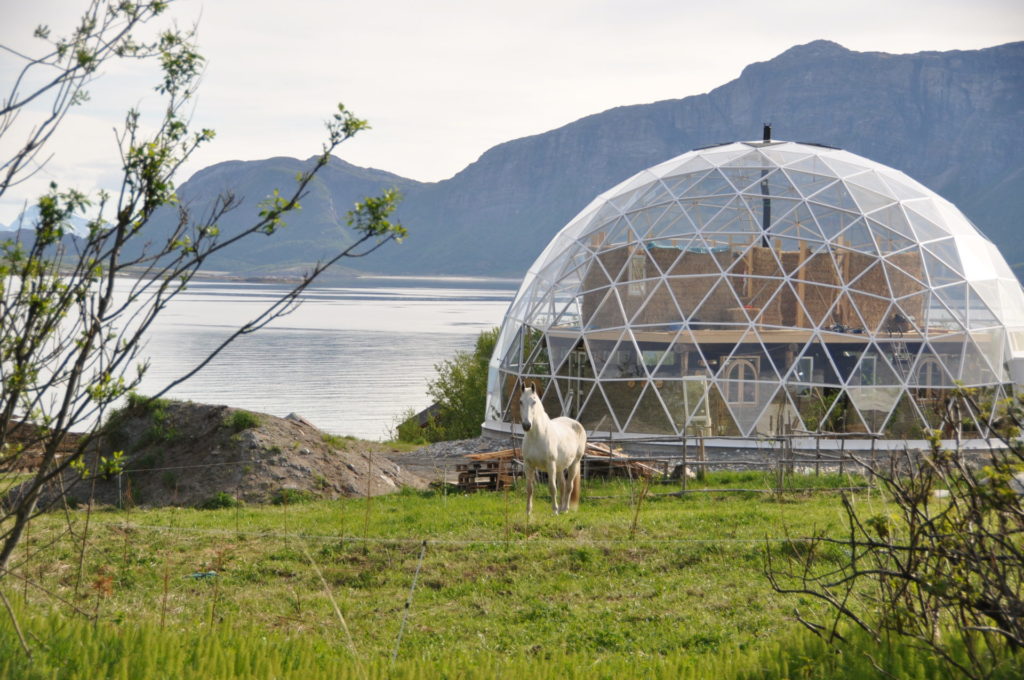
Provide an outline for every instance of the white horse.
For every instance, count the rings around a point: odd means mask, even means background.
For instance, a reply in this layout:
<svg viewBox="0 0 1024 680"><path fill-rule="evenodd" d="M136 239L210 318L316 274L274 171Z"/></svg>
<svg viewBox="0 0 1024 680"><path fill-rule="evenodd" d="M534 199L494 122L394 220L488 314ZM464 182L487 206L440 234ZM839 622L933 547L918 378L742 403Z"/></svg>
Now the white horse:
<svg viewBox="0 0 1024 680"><path fill-rule="evenodd" d="M586 445L586 433L581 423L566 417L550 418L545 412L539 396L533 387L525 387L520 398L520 420L525 433L522 445L522 452L526 469L527 487L527 517L532 513L533 488L537 470L544 470L548 476L553 509L556 515L578 507L580 491L580 469Z"/></svg>

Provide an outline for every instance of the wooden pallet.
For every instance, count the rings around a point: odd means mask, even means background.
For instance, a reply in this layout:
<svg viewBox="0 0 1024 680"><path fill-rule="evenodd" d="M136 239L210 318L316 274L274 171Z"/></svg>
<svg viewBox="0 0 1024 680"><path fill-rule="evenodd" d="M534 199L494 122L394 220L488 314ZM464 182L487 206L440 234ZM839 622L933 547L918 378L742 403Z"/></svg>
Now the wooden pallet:
<svg viewBox="0 0 1024 680"><path fill-rule="evenodd" d="M510 487L514 484L515 476L512 472L510 463L503 460L477 460L457 465L458 480L457 485L460 490L468 491L489 490L502 490Z"/></svg>

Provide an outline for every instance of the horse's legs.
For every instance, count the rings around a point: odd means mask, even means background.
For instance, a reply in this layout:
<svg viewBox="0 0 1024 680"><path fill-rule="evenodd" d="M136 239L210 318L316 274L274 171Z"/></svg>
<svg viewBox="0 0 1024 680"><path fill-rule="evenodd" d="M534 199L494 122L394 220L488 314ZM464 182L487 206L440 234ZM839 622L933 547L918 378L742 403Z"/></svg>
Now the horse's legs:
<svg viewBox="0 0 1024 680"><path fill-rule="evenodd" d="M577 460L566 469L566 485L563 497L563 512L569 509L575 510L578 509L580 492L580 473L581 461Z"/></svg>
<svg viewBox="0 0 1024 680"><path fill-rule="evenodd" d="M531 466L527 465L525 469L526 474L527 490L526 488L527 498L526 513L528 519L532 512L533 498L534 484L536 472Z"/></svg>
<svg viewBox="0 0 1024 680"><path fill-rule="evenodd" d="M559 514L560 510L560 506L558 492L558 473L554 460L548 463L548 480L553 510L555 514Z"/></svg>

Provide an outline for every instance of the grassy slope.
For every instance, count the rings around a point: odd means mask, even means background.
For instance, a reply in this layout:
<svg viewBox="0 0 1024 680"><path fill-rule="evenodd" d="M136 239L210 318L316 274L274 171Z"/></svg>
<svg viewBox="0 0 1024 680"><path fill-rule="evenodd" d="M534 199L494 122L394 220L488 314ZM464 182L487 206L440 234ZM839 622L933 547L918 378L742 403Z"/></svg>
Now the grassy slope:
<svg viewBox="0 0 1024 680"><path fill-rule="evenodd" d="M329 665L351 666L347 640L311 559L319 568L351 631L352 644L363 664L385 663L395 647L414 575L419 571L398 658L443 667L453 658L512 668L524 658L545 659L552 668L582 659L614 676L642 667L661 668L668 678L686 664L731 664L737 650L771 653L793 628L788 616L797 601L773 594L762 576L765 537L771 550L786 551L785 533L841 532L842 516L835 494L791 495L781 502L762 494L699 494L682 498L651 496L642 504L635 534L630 535L639 487L624 481L588 485L581 512L555 518L543 505L527 525L522 492L465 496L441 493L407 493L373 499L209 511L175 509L95 512L78 592L78 544L65 537L37 557L17 562L17 570L39 581L64 598L125 632L147 626L158 636L227 636L226 630L245 629L233 639L267 636L284 644L291 638ZM50 544L65 527L62 517L52 514L33 526L22 553ZM20 607L39 611L50 605L41 593L5 578L6 593ZM760 473L721 474L708 481L714 486L766 487L772 482ZM885 507L878 495L863 493L856 502L880 513ZM821 478L823 484L846 485L848 479ZM85 512L72 513L80 533ZM801 611L813 610L813 603L801 602ZM195 577L213 570L218 576Z"/></svg>

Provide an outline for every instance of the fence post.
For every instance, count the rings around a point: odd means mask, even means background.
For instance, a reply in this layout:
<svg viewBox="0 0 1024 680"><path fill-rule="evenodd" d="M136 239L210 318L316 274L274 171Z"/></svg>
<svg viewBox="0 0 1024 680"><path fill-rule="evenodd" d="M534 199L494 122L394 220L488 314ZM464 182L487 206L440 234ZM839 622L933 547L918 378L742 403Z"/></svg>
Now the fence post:
<svg viewBox="0 0 1024 680"><path fill-rule="evenodd" d="M815 475L816 477L820 475L820 462L821 458L820 445L820 433L815 435L815 441L816 445L815 452Z"/></svg>
<svg viewBox="0 0 1024 680"><path fill-rule="evenodd" d="M706 467L705 463L706 461L706 453L704 436L702 432L699 439L699 461L701 464L698 468L696 478L702 481L705 479Z"/></svg>
<svg viewBox="0 0 1024 680"><path fill-rule="evenodd" d="M684 432L682 453L681 486L682 491L686 491L687 485L688 468L687 464L688 444L688 438Z"/></svg>

